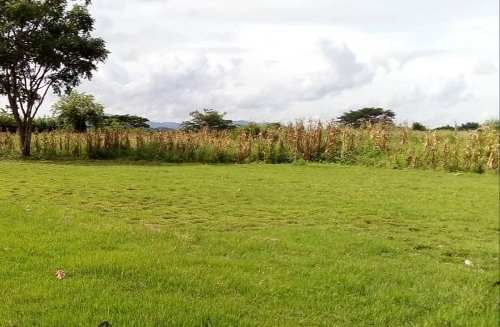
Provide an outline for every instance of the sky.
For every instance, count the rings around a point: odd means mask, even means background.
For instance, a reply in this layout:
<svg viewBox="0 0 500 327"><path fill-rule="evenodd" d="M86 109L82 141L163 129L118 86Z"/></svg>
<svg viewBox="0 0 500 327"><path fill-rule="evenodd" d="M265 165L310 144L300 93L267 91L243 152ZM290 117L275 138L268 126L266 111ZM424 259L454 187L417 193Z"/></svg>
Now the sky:
<svg viewBox="0 0 500 327"><path fill-rule="evenodd" d="M395 111L399 123L418 121L433 126L499 118L499 0L383 0L377 1L355 0L94 0L91 9L96 21L95 35L104 38L111 53L105 64L101 64L92 81L83 83L79 90L90 93L112 113L142 115L154 121L184 121L191 111L211 108L226 112L229 119L259 121L292 121L296 119L333 119L345 111L365 107L381 107ZM51 97L45 107L45 114L55 98Z"/></svg>

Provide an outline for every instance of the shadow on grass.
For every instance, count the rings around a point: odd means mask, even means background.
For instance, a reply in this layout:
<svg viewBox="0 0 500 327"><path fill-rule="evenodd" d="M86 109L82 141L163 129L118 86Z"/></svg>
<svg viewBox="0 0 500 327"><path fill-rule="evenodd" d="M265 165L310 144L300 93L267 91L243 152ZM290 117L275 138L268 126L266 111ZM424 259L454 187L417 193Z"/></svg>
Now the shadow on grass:
<svg viewBox="0 0 500 327"><path fill-rule="evenodd" d="M156 160L144 160L122 159L73 159L69 158L53 159L25 158L18 157L18 158L13 157L5 158L0 157L0 162L24 163L35 164L71 166L103 166L105 167L120 166L168 167L198 166L246 166L250 165L255 166L263 165L278 166L296 166L292 163L274 164L269 164L256 162L248 163L214 163L192 162L179 163Z"/></svg>

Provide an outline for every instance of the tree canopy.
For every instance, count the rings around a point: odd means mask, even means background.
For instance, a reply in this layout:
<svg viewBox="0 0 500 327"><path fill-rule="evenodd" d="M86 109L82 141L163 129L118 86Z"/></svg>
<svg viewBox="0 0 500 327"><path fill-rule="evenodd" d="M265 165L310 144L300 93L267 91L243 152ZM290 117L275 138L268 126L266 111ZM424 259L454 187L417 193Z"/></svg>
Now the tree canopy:
<svg viewBox="0 0 500 327"><path fill-rule="evenodd" d="M78 133L86 132L88 127L98 127L104 122L104 107L95 101L93 96L73 91L68 95L61 97L61 99L53 105L53 112L59 122L64 126L71 128Z"/></svg>
<svg viewBox="0 0 500 327"><path fill-rule="evenodd" d="M381 108L363 108L358 110L352 110L343 114L338 118L339 122L357 127L364 123L393 123L395 116L394 112L390 110L385 110Z"/></svg>
<svg viewBox="0 0 500 327"><path fill-rule="evenodd" d="M412 130L421 131L426 131L427 129L427 127L421 123L419 122L414 122L412 125Z"/></svg>
<svg viewBox="0 0 500 327"><path fill-rule="evenodd" d="M142 117L134 115L125 115L104 115L104 126L116 128L126 129L143 128L149 128L150 126L148 123L149 119Z"/></svg>
<svg viewBox="0 0 500 327"><path fill-rule="evenodd" d="M200 130L204 128L215 130L222 130L231 129L235 127L232 121L224 119L226 113L222 113L212 109L204 109L202 112L198 111L191 112L190 115L192 119L188 121L184 121L181 125L181 129L188 131L196 131Z"/></svg>
<svg viewBox="0 0 500 327"><path fill-rule="evenodd" d="M453 126L449 125L446 125L435 128L435 130L455 130L464 131L475 130L481 127L481 126L479 123L475 122L468 122L460 125Z"/></svg>
<svg viewBox="0 0 500 327"><path fill-rule="evenodd" d="M481 125L479 123L475 122L468 122L463 124L458 127L459 130L477 130Z"/></svg>
<svg viewBox="0 0 500 327"><path fill-rule="evenodd" d="M82 78L90 79L98 64L106 59L108 54L104 41L91 35L94 28L94 20L87 9L91 1L51 0L0 0L0 95L7 95L9 106L18 127L22 154L29 155L33 121L47 94L51 90L59 95L64 92L68 93L73 88L79 85Z"/></svg>

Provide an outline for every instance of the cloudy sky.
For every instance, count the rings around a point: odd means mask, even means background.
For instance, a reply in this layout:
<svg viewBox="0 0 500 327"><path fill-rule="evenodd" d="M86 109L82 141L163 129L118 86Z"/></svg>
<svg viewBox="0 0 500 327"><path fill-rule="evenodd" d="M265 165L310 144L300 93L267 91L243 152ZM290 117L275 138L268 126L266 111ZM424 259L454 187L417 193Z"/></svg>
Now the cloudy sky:
<svg viewBox="0 0 500 327"><path fill-rule="evenodd" d="M289 121L299 118L330 119L347 110L368 106L378 106L394 110L400 122L420 121L431 126L481 120L498 117L499 101L499 0L379 0L146 0L95 0L91 10L97 21L95 34L105 39L112 54L91 81L82 85L81 90L91 93L113 113L139 114L156 121L183 121L191 110L213 108L227 112L229 118L259 121Z"/></svg>

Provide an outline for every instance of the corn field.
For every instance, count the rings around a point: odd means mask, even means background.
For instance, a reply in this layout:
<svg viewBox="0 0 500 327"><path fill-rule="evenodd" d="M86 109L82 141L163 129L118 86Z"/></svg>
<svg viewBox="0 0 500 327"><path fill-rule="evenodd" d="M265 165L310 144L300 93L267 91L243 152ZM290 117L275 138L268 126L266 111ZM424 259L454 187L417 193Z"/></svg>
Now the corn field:
<svg viewBox="0 0 500 327"><path fill-rule="evenodd" d="M411 131L411 129L380 124L354 128L339 125L335 123L309 122L299 122L285 127L264 129L257 133L244 128L233 131L213 131L205 130L198 132L165 131L103 130L82 134L58 131L34 134L32 142L32 157L42 159L75 159L79 160L96 159L152 160L175 163L248 163L252 162L275 163L306 162L322 162L403 168L415 168L442 169L450 171L471 171L481 173L488 170L498 171L499 163L499 136L496 129L485 127L473 132L437 131L425 132ZM16 134L0 133L0 158L18 157L18 139Z"/></svg>

